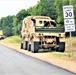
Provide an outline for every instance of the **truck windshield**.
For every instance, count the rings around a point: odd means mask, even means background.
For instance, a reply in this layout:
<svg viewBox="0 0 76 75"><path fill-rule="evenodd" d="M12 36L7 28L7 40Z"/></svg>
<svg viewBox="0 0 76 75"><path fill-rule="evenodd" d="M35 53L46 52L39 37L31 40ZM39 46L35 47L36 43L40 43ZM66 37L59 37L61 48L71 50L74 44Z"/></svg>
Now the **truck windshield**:
<svg viewBox="0 0 76 75"><path fill-rule="evenodd" d="M51 22L47 21L44 23L44 27L50 27L50 23Z"/></svg>

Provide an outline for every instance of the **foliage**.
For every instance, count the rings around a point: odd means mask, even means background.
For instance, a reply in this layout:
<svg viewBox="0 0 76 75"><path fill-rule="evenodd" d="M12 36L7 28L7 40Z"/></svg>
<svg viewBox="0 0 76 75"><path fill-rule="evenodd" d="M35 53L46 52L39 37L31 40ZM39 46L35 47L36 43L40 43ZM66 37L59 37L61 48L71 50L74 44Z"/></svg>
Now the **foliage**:
<svg viewBox="0 0 76 75"><path fill-rule="evenodd" d="M11 36L12 36L12 34L11 30L9 26L5 26L7 27L4 29L4 35L8 37Z"/></svg>
<svg viewBox="0 0 76 75"><path fill-rule="evenodd" d="M13 21L13 26L12 31L13 29L13 35L15 35L20 34L20 30L19 32L18 27L21 26L22 22L22 21L28 14L26 10L24 9L22 9L22 10L18 12L16 16L14 16Z"/></svg>
<svg viewBox="0 0 76 75"><path fill-rule="evenodd" d="M0 20L0 29L3 29L4 35L7 36L16 35L20 34L19 28L20 29L22 24L22 20L26 17L30 15L36 15L49 16L53 19L56 20L58 26L64 27L62 26L64 26L63 11L63 5L69 5L69 4L73 5L74 9L74 14L75 18L76 19L76 13L75 15L76 11L76 1L74 0L39 0L37 4L34 6L27 9L28 10L23 9L19 11L16 15L11 15L4 17L3 16ZM76 21L75 19L75 23L76 23Z"/></svg>
<svg viewBox="0 0 76 75"><path fill-rule="evenodd" d="M20 38L17 34L16 36L13 36L6 38L3 40L2 41L6 43L12 44L16 45L14 44L19 44L20 42Z"/></svg>
<svg viewBox="0 0 76 75"><path fill-rule="evenodd" d="M57 22L61 24L62 27L64 23L63 16L63 11L62 6L64 5L68 5L69 1L70 0L61 0L63 1L59 0L55 0L54 4L56 8L56 11L58 15L57 20Z"/></svg>
<svg viewBox="0 0 76 75"><path fill-rule="evenodd" d="M1 26L0 27L3 29L4 35L9 36L13 35L12 34L12 29L13 25L12 27L13 20L13 16L9 16L1 18L0 23Z"/></svg>
<svg viewBox="0 0 76 75"><path fill-rule="evenodd" d="M14 15L13 21L13 25L12 32L13 30L13 35L16 35L17 33L17 27L18 21L16 17Z"/></svg>
<svg viewBox="0 0 76 75"><path fill-rule="evenodd" d="M74 18L76 19L76 0L70 0L69 3L69 4L73 5L74 11ZM76 20L75 21L76 24Z"/></svg>
<svg viewBox="0 0 76 75"><path fill-rule="evenodd" d="M55 8L54 3L55 0L40 0L37 5L36 5L33 7L31 7L28 9L27 10L30 15L36 15L49 16L54 19L56 19L56 15L57 16Z"/></svg>
<svg viewBox="0 0 76 75"><path fill-rule="evenodd" d="M56 8L57 16L58 14L57 21L57 22L61 24L62 27L64 25L63 14L63 9L62 9L64 5L73 5L74 9L74 15L76 20L76 13L75 15L76 11L76 0L61 0L63 1L59 0L55 0L54 4ZM75 22L76 24L76 21Z"/></svg>
<svg viewBox="0 0 76 75"><path fill-rule="evenodd" d="M24 9L23 9L20 11L19 12L16 16L16 17L18 21L19 22L25 18L28 14L26 10Z"/></svg>

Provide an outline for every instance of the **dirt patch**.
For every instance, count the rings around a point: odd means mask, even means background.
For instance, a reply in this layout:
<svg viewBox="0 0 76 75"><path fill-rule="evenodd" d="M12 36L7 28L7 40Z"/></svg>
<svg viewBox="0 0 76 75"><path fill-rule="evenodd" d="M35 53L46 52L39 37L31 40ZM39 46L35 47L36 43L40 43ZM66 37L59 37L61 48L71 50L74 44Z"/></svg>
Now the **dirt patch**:
<svg viewBox="0 0 76 75"><path fill-rule="evenodd" d="M51 53L45 53L47 52L43 53L42 52L40 53L33 53L29 52L26 50L24 50L20 49L20 45L18 44L13 44L5 43L0 41L0 44L2 44L11 48L20 52L28 55L39 59L45 61L54 65L56 65L63 68L75 73L76 73L76 58L72 58L71 56L70 58L67 56L59 57L49 54Z"/></svg>

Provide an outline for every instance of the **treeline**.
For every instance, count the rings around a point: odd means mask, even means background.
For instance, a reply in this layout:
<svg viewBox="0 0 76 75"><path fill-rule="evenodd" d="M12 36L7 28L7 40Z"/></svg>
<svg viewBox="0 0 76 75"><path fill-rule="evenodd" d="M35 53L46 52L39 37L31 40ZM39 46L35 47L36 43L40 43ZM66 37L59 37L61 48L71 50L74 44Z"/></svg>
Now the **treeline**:
<svg viewBox="0 0 76 75"><path fill-rule="evenodd" d="M75 15L76 11L76 0L41 0L39 1L38 2L36 5L25 10L26 9L23 9L20 11L15 15L10 15L6 17L2 17L0 20L0 27L3 31L5 36L19 35L20 34L20 30L19 32L22 22L22 20L26 17L30 15L36 15L49 16L53 19L56 20L56 21L59 27L60 26L64 26L63 11L62 6L64 5L68 5L72 4L74 7L74 15L76 20L76 13ZM76 21L75 22L76 24Z"/></svg>

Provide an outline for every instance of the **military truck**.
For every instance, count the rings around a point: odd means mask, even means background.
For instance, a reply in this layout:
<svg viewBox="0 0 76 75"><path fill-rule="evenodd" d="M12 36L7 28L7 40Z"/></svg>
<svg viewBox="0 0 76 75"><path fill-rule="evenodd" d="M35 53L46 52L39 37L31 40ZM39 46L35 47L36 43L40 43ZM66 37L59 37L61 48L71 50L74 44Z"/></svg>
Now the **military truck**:
<svg viewBox="0 0 76 75"><path fill-rule="evenodd" d="M65 50L65 37L64 28L58 28L56 22L49 17L47 16L29 16L25 18L24 18L22 22L21 37L21 49L24 49L30 51L34 53L36 53L41 49L45 50L46 49L52 51L53 50L59 52L64 52Z"/></svg>
<svg viewBox="0 0 76 75"><path fill-rule="evenodd" d="M3 39L4 39L3 32L1 28L0 30L0 40Z"/></svg>

